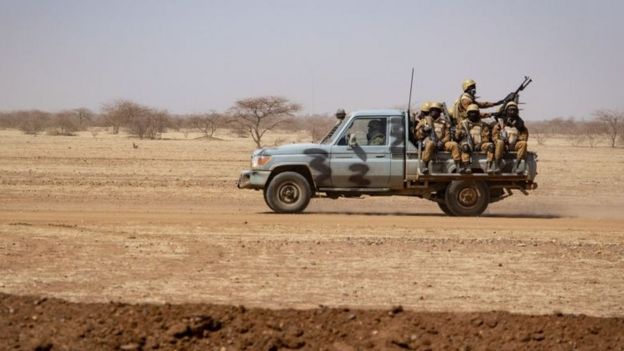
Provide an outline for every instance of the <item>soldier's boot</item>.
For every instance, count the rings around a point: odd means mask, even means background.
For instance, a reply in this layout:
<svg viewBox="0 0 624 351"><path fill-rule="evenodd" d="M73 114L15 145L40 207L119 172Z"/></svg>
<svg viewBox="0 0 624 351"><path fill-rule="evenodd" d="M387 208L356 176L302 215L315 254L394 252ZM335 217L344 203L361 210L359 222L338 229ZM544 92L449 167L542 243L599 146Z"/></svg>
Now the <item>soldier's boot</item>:
<svg viewBox="0 0 624 351"><path fill-rule="evenodd" d="M470 165L470 162L462 162L462 165L460 169L460 173L463 174L471 174L472 172Z"/></svg>
<svg viewBox="0 0 624 351"><path fill-rule="evenodd" d="M489 174L499 174L501 173L500 162L499 160L494 160L496 161L490 161L491 166L488 171Z"/></svg>
<svg viewBox="0 0 624 351"><path fill-rule="evenodd" d="M523 174L525 171L525 161L523 160L515 160L514 163L514 172L517 174Z"/></svg>
<svg viewBox="0 0 624 351"><path fill-rule="evenodd" d="M462 168L461 163L462 162L458 160L454 160L454 161L455 166L452 173L460 173Z"/></svg>
<svg viewBox="0 0 624 351"><path fill-rule="evenodd" d="M424 162L424 161L420 163L420 173L424 175L429 173L428 163L430 162Z"/></svg>

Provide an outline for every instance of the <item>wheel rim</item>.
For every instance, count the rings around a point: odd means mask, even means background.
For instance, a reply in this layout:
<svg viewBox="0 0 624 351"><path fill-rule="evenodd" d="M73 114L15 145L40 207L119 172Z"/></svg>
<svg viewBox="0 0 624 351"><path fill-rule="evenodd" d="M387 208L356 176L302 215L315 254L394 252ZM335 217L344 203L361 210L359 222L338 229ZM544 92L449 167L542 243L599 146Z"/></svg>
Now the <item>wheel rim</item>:
<svg viewBox="0 0 624 351"><path fill-rule="evenodd" d="M294 204L299 200L300 196L300 189L296 184L288 182L281 185L278 190L278 199L282 202L286 204Z"/></svg>
<svg viewBox="0 0 624 351"><path fill-rule="evenodd" d="M479 197L479 193L477 189L473 187L469 187L462 189L458 194L458 198L457 196L458 202L459 204L464 207L472 207L476 205L478 201Z"/></svg>

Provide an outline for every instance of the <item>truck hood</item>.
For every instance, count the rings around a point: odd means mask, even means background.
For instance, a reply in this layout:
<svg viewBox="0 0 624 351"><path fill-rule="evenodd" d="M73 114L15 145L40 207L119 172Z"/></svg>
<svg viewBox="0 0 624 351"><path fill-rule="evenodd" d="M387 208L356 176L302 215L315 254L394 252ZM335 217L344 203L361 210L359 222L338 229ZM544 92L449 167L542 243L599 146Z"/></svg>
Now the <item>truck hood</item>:
<svg viewBox="0 0 624 351"><path fill-rule="evenodd" d="M278 146L278 147L262 149L260 153L263 155L285 155L322 154L329 152L329 145L307 143L305 144L290 144Z"/></svg>

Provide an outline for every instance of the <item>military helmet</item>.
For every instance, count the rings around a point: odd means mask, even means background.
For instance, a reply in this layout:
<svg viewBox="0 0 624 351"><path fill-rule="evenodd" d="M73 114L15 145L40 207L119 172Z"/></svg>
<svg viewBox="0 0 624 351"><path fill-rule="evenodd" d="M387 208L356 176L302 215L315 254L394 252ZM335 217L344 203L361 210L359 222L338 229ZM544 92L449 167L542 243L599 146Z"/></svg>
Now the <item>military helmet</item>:
<svg viewBox="0 0 624 351"><path fill-rule="evenodd" d="M431 103L428 101L426 101L421 104L420 109L421 112L425 112L426 113L430 111L430 109Z"/></svg>
<svg viewBox="0 0 624 351"><path fill-rule="evenodd" d="M477 104L470 104L467 109L466 111L469 113L470 112L474 111L479 112L479 108Z"/></svg>
<svg viewBox="0 0 624 351"><path fill-rule="evenodd" d="M466 80L465 79L462 83L462 87L464 92L466 92L470 87L475 86L476 86L476 82L474 80L470 79Z"/></svg>
<svg viewBox="0 0 624 351"><path fill-rule="evenodd" d="M518 104L516 102L512 101L508 102L505 106L505 110L506 110L511 107L516 107L514 108L518 109Z"/></svg>
<svg viewBox="0 0 624 351"><path fill-rule="evenodd" d="M429 109L437 109L441 111L442 113L443 108L442 104L438 102L431 102L430 105Z"/></svg>

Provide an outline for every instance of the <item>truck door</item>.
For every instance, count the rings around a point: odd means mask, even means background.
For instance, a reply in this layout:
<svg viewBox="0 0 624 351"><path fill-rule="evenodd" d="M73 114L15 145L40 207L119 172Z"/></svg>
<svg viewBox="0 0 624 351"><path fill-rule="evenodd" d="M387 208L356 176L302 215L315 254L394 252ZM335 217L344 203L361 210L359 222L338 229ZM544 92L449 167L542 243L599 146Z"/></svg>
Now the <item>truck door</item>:
<svg viewBox="0 0 624 351"><path fill-rule="evenodd" d="M332 186L338 188L388 188L390 180L390 164L391 158L389 140L388 117L369 116L355 117L331 149L330 161Z"/></svg>

